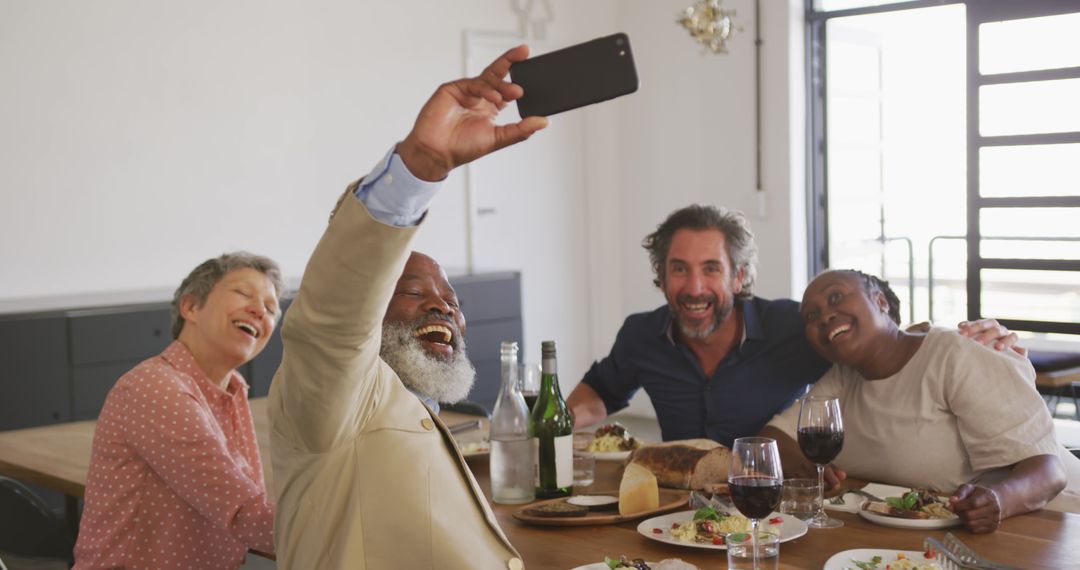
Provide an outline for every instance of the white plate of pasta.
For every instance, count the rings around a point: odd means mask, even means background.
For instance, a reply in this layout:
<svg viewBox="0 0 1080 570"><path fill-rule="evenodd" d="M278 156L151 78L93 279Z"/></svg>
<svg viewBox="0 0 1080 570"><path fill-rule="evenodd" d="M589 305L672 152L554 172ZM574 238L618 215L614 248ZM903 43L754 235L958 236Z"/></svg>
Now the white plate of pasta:
<svg viewBox="0 0 1080 570"><path fill-rule="evenodd" d="M642 442L630 436L629 432L620 424L616 422L602 425L596 430L592 440L588 445L587 451L592 453L595 459L611 461L624 461L630 456L632 452L641 446Z"/></svg>
<svg viewBox="0 0 1080 570"><path fill-rule="evenodd" d="M963 521L955 514L942 518L927 518L921 519L892 516L869 510L870 501L864 501L860 507L858 514L865 519L879 525L897 528L916 529L943 529L960 525Z"/></svg>
<svg viewBox="0 0 1080 570"><path fill-rule="evenodd" d="M941 566L937 564L936 559L932 557L928 559L923 551L879 549L853 549L843 551L834 555L825 563L824 570L886 570L940 570Z"/></svg>
<svg viewBox="0 0 1080 570"><path fill-rule="evenodd" d="M749 530L749 521L736 511L717 511L725 519L708 535L701 534L693 528L696 514L705 510L701 508L697 511L684 511L651 518L640 523L637 528L639 534L654 540L670 544L699 548L726 550L727 546L720 537L728 532L741 532ZM771 532L777 534L781 543L806 535L809 527L802 521L790 515L773 512L767 518L762 520L759 526L759 532Z"/></svg>
<svg viewBox="0 0 1080 570"><path fill-rule="evenodd" d="M591 453L596 460L607 461L624 461L631 455L632 451L629 450L625 451L595 452Z"/></svg>

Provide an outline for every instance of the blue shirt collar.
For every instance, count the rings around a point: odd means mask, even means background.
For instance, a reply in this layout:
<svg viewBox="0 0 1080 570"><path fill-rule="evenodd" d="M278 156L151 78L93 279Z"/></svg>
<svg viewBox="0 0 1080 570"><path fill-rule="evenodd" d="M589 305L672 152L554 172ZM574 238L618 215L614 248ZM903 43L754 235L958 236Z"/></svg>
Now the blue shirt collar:
<svg viewBox="0 0 1080 570"><path fill-rule="evenodd" d="M753 297L741 301L742 311L744 322L744 341L748 339L753 340L766 340L766 335L759 311Z"/></svg>

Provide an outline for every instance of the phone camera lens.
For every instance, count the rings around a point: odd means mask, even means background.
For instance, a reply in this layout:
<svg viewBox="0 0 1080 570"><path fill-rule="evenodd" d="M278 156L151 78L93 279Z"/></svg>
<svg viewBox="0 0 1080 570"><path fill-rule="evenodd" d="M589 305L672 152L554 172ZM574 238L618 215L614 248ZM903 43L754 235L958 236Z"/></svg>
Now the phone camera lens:
<svg viewBox="0 0 1080 570"><path fill-rule="evenodd" d="M617 38L615 43L616 43L617 46L623 46L625 42L623 38Z"/></svg>

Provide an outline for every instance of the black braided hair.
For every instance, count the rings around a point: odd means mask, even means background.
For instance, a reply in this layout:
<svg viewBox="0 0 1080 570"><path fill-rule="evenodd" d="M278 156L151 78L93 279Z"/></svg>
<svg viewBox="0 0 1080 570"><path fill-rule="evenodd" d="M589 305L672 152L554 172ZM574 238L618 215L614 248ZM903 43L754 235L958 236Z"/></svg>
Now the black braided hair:
<svg viewBox="0 0 1080 570"><path fill-rule="evenodd" d="M900 311L900 301L898 297L890 287L888 282L873 275L867 274L858 270L850 269L840 271L854 275L860 280L865 291L871 295L874 291L879 291L885 296L888 306L888 315L898 326L901 322Z"/></svg>

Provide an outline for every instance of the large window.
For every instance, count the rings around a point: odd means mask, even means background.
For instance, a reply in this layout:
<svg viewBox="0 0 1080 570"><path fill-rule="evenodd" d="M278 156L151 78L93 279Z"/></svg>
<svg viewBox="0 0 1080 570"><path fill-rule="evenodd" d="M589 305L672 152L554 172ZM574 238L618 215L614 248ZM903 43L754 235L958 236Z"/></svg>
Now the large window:
<svg viewBox="0 0 1080 570"><path fill-rule="evenodd" d="M994 0L889 2L880 0L819 0L808 2L808 76L810 83L810 193L812 269L852 267L886 277L907 305L904 315L910 321L928 320L950 325L962 319L994 316L1014 330L1080 335L1080 96L1080 4L1074 0Z"/></svg>

